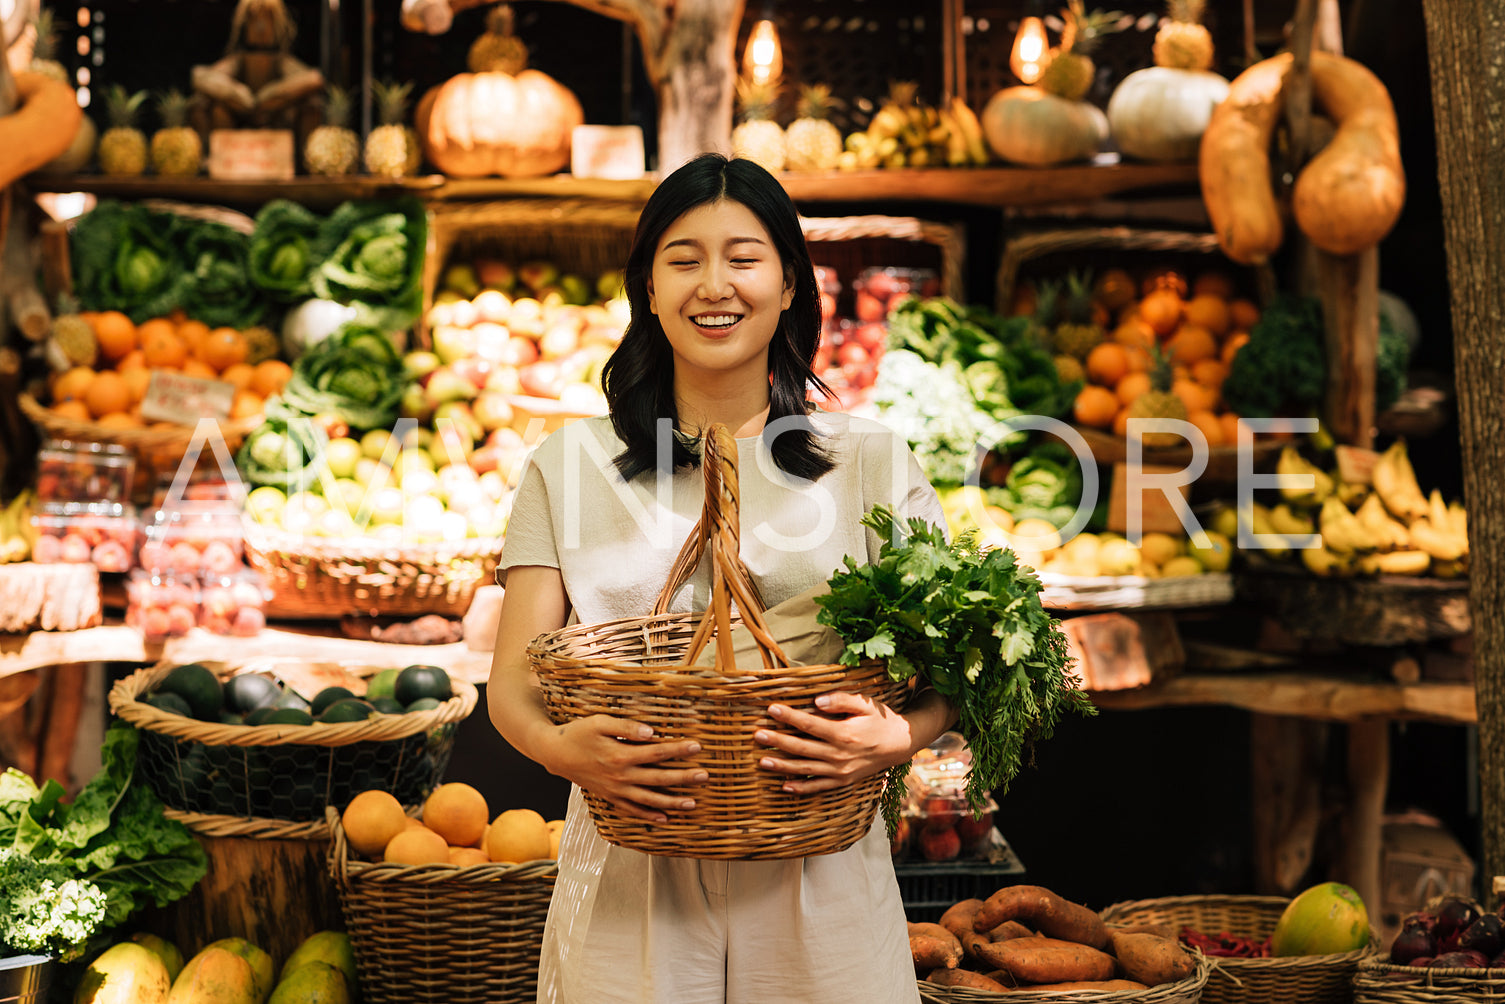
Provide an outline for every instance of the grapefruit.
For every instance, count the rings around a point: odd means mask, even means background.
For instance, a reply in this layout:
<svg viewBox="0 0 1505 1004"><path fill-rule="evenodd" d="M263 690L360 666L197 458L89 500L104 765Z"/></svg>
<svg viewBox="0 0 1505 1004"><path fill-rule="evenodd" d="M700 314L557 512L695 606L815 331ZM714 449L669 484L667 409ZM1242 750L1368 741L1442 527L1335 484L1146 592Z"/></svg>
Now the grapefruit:
<svg viewBox="0 0 1505 1004"><path fill-rule="evenodd" d="M353 798L342 814L341 822L351 846L360 853L373 856L380 855L392 839L406 828L408 819L397 799L388 792L374 789L361 792Z"/></svg>
<svg viewBox="0 0 1505 1004"><path fill-rule="evenodd" d="M1289 903L1277 923L1271 942L1272 955L1276 957L1345 953L1363 948L1369 941L1369 920L1365 904L1354 889L1342 883L1328 882L1306 889Z"/></svg>
<svg viewBox="0 0 1505 1004"><path fill-rule="evenodd" d="M422 817L425 825L444 838L448 844L461 847L475 846L486 829L489 811L485 798L476 788L461 782L451 782L438 786L425 802Z"/></svg>
<svg viewBox="0 0 1505 1004"><path fill-rule="evenodd" d="M531 809L510 809L498 815L486 832L486 850L491 861L517 863L549 858L551 842L547 824L541 815Z"/></svg>
<svg viewBox="0 0 1505 1004"><path fill-rule="evenodd" d="M383 854L383 862L408 865L449 864L449 846L441 836L424 826L403 830L391 839Z"/></svg>

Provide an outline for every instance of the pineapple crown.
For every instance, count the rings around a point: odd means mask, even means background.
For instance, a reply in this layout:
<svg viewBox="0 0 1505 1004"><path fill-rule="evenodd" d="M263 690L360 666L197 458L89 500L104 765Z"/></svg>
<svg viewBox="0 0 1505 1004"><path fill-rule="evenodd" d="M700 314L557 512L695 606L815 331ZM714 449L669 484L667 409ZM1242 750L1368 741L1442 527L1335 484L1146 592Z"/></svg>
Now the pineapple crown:
<svg viewBox="0 0 1505 1004"><path fill-rule="evenodd" d="M373 82L372 87L381 124L386 125L401 124L406 116L408 102L413 86L412 81L406 82Z"/></svg>
<svg viewBox="0 0 1505 1004"><path fill-rule="evenodd" d="M738 101L744 120L749 121L772 120L777 102L779 87L772 82L758 82L746 77L740 77L736 83Z"/></svg>
<svg viewBox="0 0 1505 1004"><path fill-rule="evenodd" d="M188 96L178 89L170 89L156 97L156 105L164 128L182 128L186 121L190 100Z"/></svg>
<svg viewBox="0 0 1505 1004"><path fill-rule="evenodd" d="M1056 279L1041 279L1036 285L1036 300L1033 318L1038 325L1045 328L1052 325L1056 322L1062 283Z"/></svg>
<svg viewBox="0 0 1505 1004"><path fill-rule="evenodd" d="M1059 52L1072 52L1089 56L1097 47L1104 36L1124 30L1125 13L1121 11L1105 11L1098 9L1088 13L1085 9L1084 0L1068 0L1068 6L1061 11L1063 23Z"/></svg>
<svg viewBox="0 0 1505 1004"><path fill-rule="evenodd" d="M1068 272L1066 278L1066 294L1063 308L1066 322L1077 324L1090 324L1093 320L1093 274L1091 268L1079 270L1073 269Z"/></svg>
<svg viewBox="0 0 1505 1004"><path fill-rule="evenodd" d="M64 316L77 314L82 309L81 302L77 295L72 292L61 292L56 296L55 311L56 316Z"/></svg>
<svg viewBox="0 0 1505 1004"><path fill-rule="evenodd" d="M337 85L331 85L326 88L325 105L325 124L340 128L348 127L352 108L351 94L344 88Z"/></svg>
<svg viewBox="0 0 1505 1004"><path fill-rule="evenodd" d="M842 102L833 96L830 87L824 84L803 85L797 108L798 117L819 120L827 120L834 110L841 106Z"/></svg>
<svg viewBox="0 0 1505 1004"><path fill-rule="evenodd" d="M1174 370L1171 356L1163 350L1159 343L1150 347L1151 361L1149 376L1152 390L1168 394L1172 389L1174 381Z"/></svg>
<svg viewBox="0 0 1505 1004"><path fill-rule="evenodd" d="M108 119L112 128L133 128L140 108L148 97L148 92L144 90L135 92L128 91L124 85L116 83L105 90L105 98Z"/></svg>

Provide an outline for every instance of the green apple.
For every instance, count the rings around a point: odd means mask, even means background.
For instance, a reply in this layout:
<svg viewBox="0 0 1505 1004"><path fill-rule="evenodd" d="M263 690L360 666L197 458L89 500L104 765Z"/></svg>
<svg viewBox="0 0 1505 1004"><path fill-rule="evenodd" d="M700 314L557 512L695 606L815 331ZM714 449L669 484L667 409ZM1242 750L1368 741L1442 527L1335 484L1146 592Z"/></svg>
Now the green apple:
<svg viewBox="0 0 1505 1004"><path fill-rule="evenodd" d="M1194 536L1188 548L1189 555L1197 560L1204 569L1211 572L1222 572L1227 570L1231 562L1233 549L1228 537L1215 531L1204 531L1207 541L1206 546L1198 546Z"/></svg>
<svg viewBox="0 0 1505 1004"><path fill-rule="evenodd" d="M316 517L330 510L330 504L324 497L313 492L302 491L294 493L288 497L285 512L305 511Z"/></svg>
<svg viewBox="0 0 1505 1004"><path fill-rule="evenodd" d="M558 284L568 304L583 305L591 302L593 290L588 280L577 274L569 273L560 277Z"/></svg>
<svg viewBox="0 0 1505 1004"><path fill-rule="evenodd" d="M315 525L317 534L328 537L343 538L358 536L359 532L355 522L351 515L340 509L332 509L320 515Z"/></svg>
<svg viewBox="0 0 1505 1004"><path fill-rule="evenodd" d="M254 489L246 496L245 509L257 522L274 525L279 523L287 501L286 493L274 486L262 486Z"/></svg>
<svg viewBox="0 0 1505 1004"><path fill-rule="evenodd" d="M625 276L622 270L610 270L599 274L596 283L596 293L601 300L610 300L624 291Z"/></svg>
<svg viewBox="0 0 1505 1004"><path fill-rule="evenodd" d="M405 484L409 472L416 469L433 473L437 468L429 451L419 446L402 450L395 469Z"/></svg>
<svg viewBox="0 0 1505 1004"><path fill-rule="evenodd" d="M368 701L381 697L394 697L395 685L396 680L401 671L398 667L380 670L369 679L365 696Z"/></svg>
<svg viewBox="0 0 1505 1004"><path fill-rule="evenodd" d="M389 525L402 523L404 511L404 495L398 488L388 487L379 490L375 493L372 502L371 523L375 525Z"/></svg>
<svg viewBox="0 0 1505 1004"><path fill-rule="evenodd" d="M330 441L325 448L325 460L330 473L337 479L348 479L354 476L357 464L364 454L362 443L347 437L342 437Z"/></svg>
<svg viewBox="0 0 1505 1004"><path fill-rule="evenodd" d="M460 295L467 298L474 297L480 288L480 282L475 269L467 263L450 265L445 271L442 284L444 288L453 290Z"/></svg>
<svg viewBox="0 0 1505 1004"><path fill-rule="evenodd" d="M367 488L366 484L354 478L342 478L336 480L334 487L334 498L330 499L332 508L342 510L352 516L358 514L367 494Z"/></svg>
<svg viewBox="0 0 1505 1004"><path fill-rule="evenodd" d="M367 457L363 457L357 464L353 480L365 487L376 489L395 483L393 472L392 468L378 460Z"/></svg>
<svg viewBox="0 0 1505 1004"><path fill-rule="evenodd" d="M414 449L419 450L427 450L432 442L433 434L432 429L416 426L405 431L400 441L401 449L406 450Z"/></svg>
<svg viewBox="0 0 1505 1004"><path fill-rule="evenodd" d="M434 472L416 467L412 467L404 472L401 487L403 494L409 497L419 495L432 495L439 490L439 484L437 476Z"/></svg>
<svg viewBox="0 0 1505 1004"><path fill-rule="evenodd" d="M433 372L443 364L438 355L434 352L423 350L415 350L407 353L403 358L404 375L410 380L419 380Z"/></svg>
<svg viewBox="0 0 1505 1004"><path fill-rule="evenodd" d="M469 326L462 326L458 324L436 326L432 331L433 351L444 365L474 354L477 341L476 336ZM471 314L476 313L468 301L460 301L453 305L455 313L459 313L462 307Z"/></svg>
<svg viewBox="0 0 1505 1004"><path fill-rule="evenodd" d="M392 436L388 430L374 429L364 434L359 441L362 453L365 457L377 461L382 460Z"/></svg>
<svg viewBox="0 0 1505 1004"><path fill-rule="evenodd" d="M551 286L558 281L560 274L558 267L551 262L544 260L532 260L521 264L517 269L517 276L528 287L535 292L545 287Z"/></svg>

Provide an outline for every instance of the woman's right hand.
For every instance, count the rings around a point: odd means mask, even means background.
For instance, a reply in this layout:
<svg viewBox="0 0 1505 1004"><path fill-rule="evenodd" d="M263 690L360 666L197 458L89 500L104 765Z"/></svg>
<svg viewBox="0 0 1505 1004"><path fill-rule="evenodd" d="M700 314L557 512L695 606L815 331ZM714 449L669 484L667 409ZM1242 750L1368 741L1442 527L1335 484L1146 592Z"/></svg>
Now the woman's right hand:
<svg viewBox="0 0 1505 1004"><path fill-rule="evenodd" d="M704 769L663 766L666 762L686 759L700 752L700 744L691 740L653 742L653 730L647 725L605 715L595 715L551 727L537 736L538 760L551 772L606 800L631 817L665 823L669 813L694 809L693 798L663 790L704 783L709 777Z"/></svg>

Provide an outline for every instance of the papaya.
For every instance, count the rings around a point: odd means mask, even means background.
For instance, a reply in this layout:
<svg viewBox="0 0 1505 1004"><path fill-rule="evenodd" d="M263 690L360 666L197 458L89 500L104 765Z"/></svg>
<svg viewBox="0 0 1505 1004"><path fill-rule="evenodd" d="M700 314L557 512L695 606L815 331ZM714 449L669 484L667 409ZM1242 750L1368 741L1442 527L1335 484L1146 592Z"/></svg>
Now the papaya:
<svg viewBox="0 0 1505 1004"><path fill-rule="evenodd" d="M255 982L255 989L258 1001L265 1001L276 981L276 969L274 961L270 955L258 946L243 938L232 937L218 940L205 947L223 949L243 958L250 966Z"/></svg>
<svg viewBox="0 0 1505 1004"><path fill-rule="evenodd" d="M294 971L311 962L320 962L334 967L342 972L351 988L356 987L358 978L353 950L348 935L339 931L328 930L315 933L298 945L283 964L279 980L284 983Z"/></svg>
<svg viewBox="0 0 1505 1004"><path fill-rule="evenodd" d="M1288 904L1277 922L1271 941L1271 954L1276 957L1345 953L1363 948L1369 941L1369 921L1365 904L1354 888L1335 882L1325 882L1303 891Z"/></svg>
<svg viewBox="0 0 1505 1004"><path fill-rule="evenodd" d="M149 949L132 941L124 941L110 947L88 966L81 979L73 998L74 1004L168 1004L172 982L162 959Z"/></svg>
<svg viewBox="0 0 1505 1004"><path fill-rule="evenodd" d="M268 963L265 988L258 981L258 974L249 959L217 942L206 947L190 959L173 985L166 1004L264 1004L270 992L272 979Z"/></svg>
<svg viewBox="0 0 1505 1004"><path fill-rule="evenodd" d="M130 940L147 948L159 957L166 968L170 982L175 981L184 966L183 956L175 944L154 934L146 932L137 932L131 936Z"/></svg>
<svg viewBox="0 0 1505 1004"><path fill-rule="evenodd" d="M267 1004L350 1004L353 996L344 974L339 968L320 961L307 961L286 975L274 990Z"/></svg>

